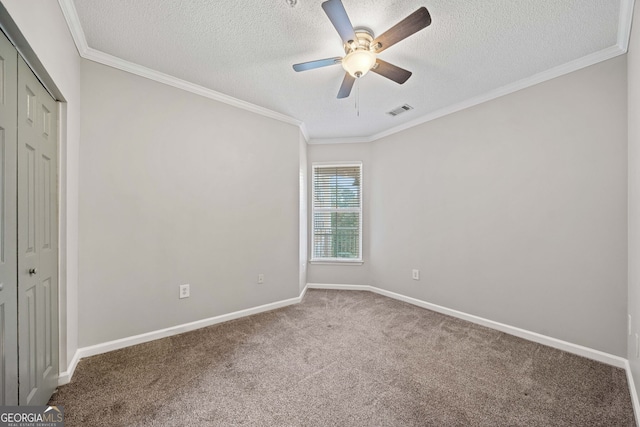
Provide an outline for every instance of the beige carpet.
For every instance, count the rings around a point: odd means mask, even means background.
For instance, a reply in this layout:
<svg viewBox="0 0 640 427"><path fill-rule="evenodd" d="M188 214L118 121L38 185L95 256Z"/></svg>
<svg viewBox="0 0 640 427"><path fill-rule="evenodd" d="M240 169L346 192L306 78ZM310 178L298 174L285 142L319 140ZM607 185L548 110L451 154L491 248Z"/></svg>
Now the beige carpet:
<svg viewBox="0 0 640 427"><path fill-rule="evenodd" d="M309 290L301 304L81 360L71 383L60 388L49 403L64 406L66 426L411 426L635 426L625 371L368 292Z"/></svg>

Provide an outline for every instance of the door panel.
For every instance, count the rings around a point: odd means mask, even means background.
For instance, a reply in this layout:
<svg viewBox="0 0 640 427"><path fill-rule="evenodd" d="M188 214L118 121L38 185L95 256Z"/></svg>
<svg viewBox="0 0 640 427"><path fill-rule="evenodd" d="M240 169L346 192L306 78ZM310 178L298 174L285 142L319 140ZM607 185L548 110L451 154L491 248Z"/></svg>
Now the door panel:
<svg viewBox="0 0 640 427"><path fill-rule="evenodd" d="M27 240L26 253L30 255L35 255L36 251L36 226L35 222L36 214L36 172L37 172L35 163L36 155L36 149L28 143L24 145L26 159L25 160L25 166L24 177L26 181L25 191L26 189L26 210L24 220L21 216L18 220L27 222L27 227L25 231L27 235Z"/></svg>
<svg viewBox="0 0 640 427"><path fill-rule="evenodd" d="M24 387L27 392L26 397L20 396L20 402L29 402L37 390L38 385L37 366L36 353L37 355L36 325L37 321L36 316L36 287L32 286L24 291L24 305L20 306L21 314L20 318L21 328L19 332L20 336L20 385L21 391Z"/></svg>
<svg viewBox="0 0 640 427"><path fill-rule="evenodd" d="M42 245L41 250L44 251L52 249L51 243L52 237L51 235L52 227L51 221L53 216L52 213L52 206L53 202L51 193L43 190L42 195L42 212L43 216L42 221ZM52 161L45 155L43 155L41 160L42 180L42 185L44 189L51 188L52 171L51 165Z"/></svg>
<svg viewBox="0 0 640 427"><path fill-rule="evenodd" d="M17 263L17 205L17 160L16 156L17 142L17 52L4 35L0 32L0 406L18 405L18 376L17 275L16 269Z"/></svg>
<svg viewBox="0 0 640 427"><path fill-rule="evenodd" d="M45 405L57 385L58 367L58 294L57 267L58 260L57 245L57 141L57 111L55 102L44 89L28 67L20 57L18 61L18 326L19 348L19 401L21 405Z"/></svg>

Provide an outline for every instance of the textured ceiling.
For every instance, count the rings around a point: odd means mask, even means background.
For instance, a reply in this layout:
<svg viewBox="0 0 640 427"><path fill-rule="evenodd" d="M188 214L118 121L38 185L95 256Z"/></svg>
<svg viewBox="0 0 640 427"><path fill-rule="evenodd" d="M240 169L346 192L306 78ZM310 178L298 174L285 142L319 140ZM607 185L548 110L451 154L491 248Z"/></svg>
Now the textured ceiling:
<svg viewBox="0 0 640 427"><path fill-rule="evenodd" d="M340 65L296 73L291 64L343 55L342 42L321 7L322 0L299 0L294 8L284 0L188 0L61 0L62 5L76 10L87 47L302 121L308 136L314 140L357 137L364 139L416 122L469 100L476 99L532 77L582 61L587 57L607 59L601 52L621 53L620 38L631 0L342 0L353 26L367 26L377 36L421 6L426 6L432 17L432 25L380 54L380 58L413 72L412 76L403 86L370 72L358 81L350 97L340 100L336 98L344 73ZM407 103L415 109L396 117L388 116L386 112ZM359 115L355 107L358 99Z"/></svg>

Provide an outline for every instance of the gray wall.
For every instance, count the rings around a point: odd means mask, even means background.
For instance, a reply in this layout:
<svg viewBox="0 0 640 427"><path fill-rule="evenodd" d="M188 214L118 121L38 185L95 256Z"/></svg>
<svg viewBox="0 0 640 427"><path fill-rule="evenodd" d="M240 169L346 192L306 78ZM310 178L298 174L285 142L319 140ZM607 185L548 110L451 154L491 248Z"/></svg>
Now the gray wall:
<svg viewBox="0 0 640 427"><path fill-rule="evenodd" d="M310 266L308 282L368 284L419 299L620 356L626 355L625 331L627 282L626 57L622 56L381 139L371 144L309 146L309 162L331 160L363 160L365 164L365 263L364 267ZM415 268L421 271L421 280L413 281L410 271Z"/></svg>
<svg viewBox="0 0 640 427"><path fill-rule="evenodd" d="M387 137L373 144L373 175L371 187L371 282L375 286L492 320L621 356L626 355L625 324L626 310L627 220L626 56L616 58ZM411 268L421 269L421 281L411 280Z"/></svg>
<svg viewBox="0 0 640 427"><path fill-rule="evenodd" d="M370 217L371 181L373 174L371 158L372 145L367 143L359 144L340 144L308 145L309 182L307 194L312 195L311 185L312 163L317 162L348 161L362 161L363 180L362 184L363 222L362 250L363 264L335 263L327 264L311 263L308 267L307 279L308 283L325 284L347 284L370 285L370 279L369 272L371 261L369 249L369 242L371 237ZM311 207L309 203L309 224L311 224ZM311 233L311 225L309 225L309 233ZM309 244L312 240L310 235Z"/></svg>
<svg viewBox="0 0 640 427"><path fill-rule="evenodd" d="M629 259L628 272L629 287L628 292L628 311L631 318L631 333L628 337L628 350L627 354L637 391L640 393L640 361L636 356L635 334L640 334L640 118L640 27L640 8L636 5L634 13L634 25L631 34L628 56L628 177L629 215L628 255Z"/></svg>
<svg viewBox="0 0 640 427"><path fill-rule="evenodd" d="M79 346L87 346L298 296L299 292L299 166L300 162L299 131L297 127L255 114L89 61L82 61L82 115L80 162L80 251ZM191 284L191 298L178 300L178 285ZM265 273L265 284L257 285L258 273Z"/></svg>

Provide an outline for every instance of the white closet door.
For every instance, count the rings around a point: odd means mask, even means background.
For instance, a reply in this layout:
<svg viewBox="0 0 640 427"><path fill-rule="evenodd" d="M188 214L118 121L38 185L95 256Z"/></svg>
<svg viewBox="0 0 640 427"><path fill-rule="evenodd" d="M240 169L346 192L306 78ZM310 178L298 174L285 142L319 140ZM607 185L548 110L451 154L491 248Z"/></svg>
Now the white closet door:
<svg viewBox="0 0 640 427"><path fill-rule="evenodd" d="M57 162L57 106L55 100L48 94L23 60L19 57L18 62L18 328L19 350L19 405L45 405L58 384L58 303Z"/></svg>

